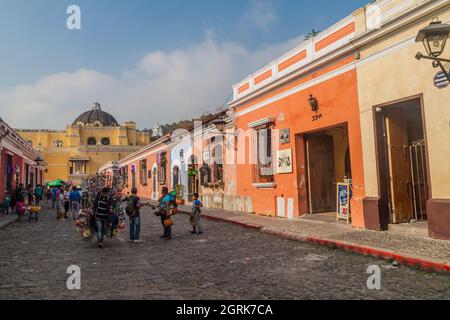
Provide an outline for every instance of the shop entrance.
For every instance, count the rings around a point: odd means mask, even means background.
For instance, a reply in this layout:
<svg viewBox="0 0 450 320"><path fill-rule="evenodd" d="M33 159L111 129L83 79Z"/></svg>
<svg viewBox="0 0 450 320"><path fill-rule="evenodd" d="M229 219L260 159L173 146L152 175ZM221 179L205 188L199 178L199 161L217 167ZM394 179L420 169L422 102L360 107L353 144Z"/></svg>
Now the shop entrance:
<svg viewBox="0 0 450 320"><path fill-rule="evenodd" d="M408 101L383 107L376 108L376 118L377 140L379 174L381 201L389 216L389 222L395 224L423 220L427 220L426 203L429 197L429 192L427 172L427 153L425 147L421 105L419 98Z"/></svg>
<svg viewBox="0 0 450 320"><path fill-rule="evenodd" d="M307 188L309 209L309 213L336 213L336 193L337 183L351 180L351 172L349 151L348 130L346 125L343 125L304 135L306 155L306 162Z"/></svg>

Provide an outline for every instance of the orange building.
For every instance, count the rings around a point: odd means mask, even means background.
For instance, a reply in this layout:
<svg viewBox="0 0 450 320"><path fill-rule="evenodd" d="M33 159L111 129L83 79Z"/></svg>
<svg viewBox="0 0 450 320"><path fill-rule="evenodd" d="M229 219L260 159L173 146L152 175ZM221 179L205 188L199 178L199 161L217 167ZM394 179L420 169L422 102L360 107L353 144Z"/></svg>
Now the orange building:
<svg viewBox="0 0 450 320"><path fill-rule="evenodd" d="M236 112L236 125L238 132L237 177L237 194L251 198L252 211L258 214L291 218L301 215L326 213L335 215L337 207L337 182L351 182L352 194L350 204L353 227L365 227L363 209L364 181L355 56L349 40L355 35L355 19L350 16L281 57L234 86L234 97L230 105Z"/></svg>
<svg viewBox="0 0 450 320"><path fill-rule="evenodd" d="M168 148L166 144L170 139L170 135L166 135L124 158L118 162L121 174L124 180L124 192L131 192L132 187L136 187L138 191L138 195L143 198L157 200L161 193L162 187L168 185L168 169L170 166L168 152Z"/></svg>

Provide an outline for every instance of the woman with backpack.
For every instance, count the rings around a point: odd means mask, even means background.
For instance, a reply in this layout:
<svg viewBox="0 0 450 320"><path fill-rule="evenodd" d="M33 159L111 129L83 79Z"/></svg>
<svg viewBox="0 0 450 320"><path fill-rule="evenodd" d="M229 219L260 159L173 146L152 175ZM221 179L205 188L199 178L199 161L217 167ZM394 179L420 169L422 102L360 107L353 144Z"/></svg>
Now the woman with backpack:
<svg viewBox="0 0 450 320"><path fill-rule="evenodd" d="M131 190L131 196L127 198L127 201L125 209L126 212L129 217L129 225L130 235L129 242L138 243L142 242L140 239L140 232L141 228L140 219L140 210L141 204L140 199L137 195L137 188L133 187Z"/></svg>

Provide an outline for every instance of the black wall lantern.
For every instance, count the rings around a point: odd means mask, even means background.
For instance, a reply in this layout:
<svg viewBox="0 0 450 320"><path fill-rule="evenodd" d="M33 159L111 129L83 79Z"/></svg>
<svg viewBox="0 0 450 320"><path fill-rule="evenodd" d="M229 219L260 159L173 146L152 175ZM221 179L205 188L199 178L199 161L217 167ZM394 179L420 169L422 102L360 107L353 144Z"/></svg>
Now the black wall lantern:
<svg viewBox="0 0 450 320"><path fill-rule="evenodd" d="M45 161L39 156L33 161L35 161L37 165L39 165Z"/></svg>
<svg viewBox="0 0 450 320"><path fill-rule="evenodd" d="M312 111L317 113L318 109L319 108L317 99L311 94L310 95L308 100L311 107L311 109Z"/></svg>
<svg viewBox="0 0 450 320"><path fill-rule="evenodd" d="M422 42L427 52L428 56L426 56L419 52L416 55L416 59L426 59L433 60L433 67L440 67L450 82L450 70L446 70L442 62L450 63L450 59L439 58L442 54L444 50L447 40L450 35L450 25L441 23L436 16L429 25L419 31L415 41L418 42Z"/></svg>

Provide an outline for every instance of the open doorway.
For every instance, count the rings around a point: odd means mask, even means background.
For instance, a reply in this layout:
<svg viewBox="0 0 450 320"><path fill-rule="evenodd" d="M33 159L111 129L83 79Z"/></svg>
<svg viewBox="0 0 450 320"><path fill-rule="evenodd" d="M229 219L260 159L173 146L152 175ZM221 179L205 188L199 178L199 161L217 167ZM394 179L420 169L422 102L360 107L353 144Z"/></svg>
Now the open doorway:
<svg viewBox="0 0 450 320"><path fill-rule="evenodd" d="M387 212L383 213L389 216L388 222L395 224L427 220L426 203L429 197L429 191L427 171L427 155L420 98L375 108L376 120L378 171L380 188L380 198L382 202L382 207Z"/></svg>
<svg viewBox="0 0 450 320"><path fill-rule="evenodd" d="M351 172L350 155L347 124L335 127L326 129L304 135L306 164L307 187L309 214L322 213L330 213L334 219L336 212L336 190L338 182L351 182Z"/></svg>

